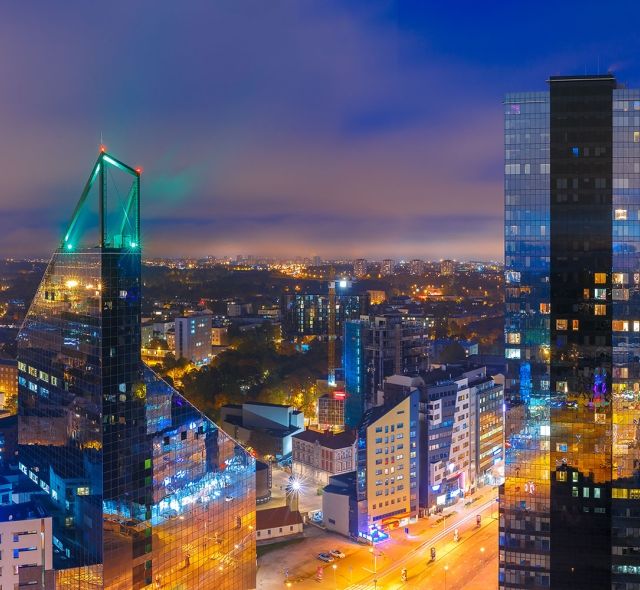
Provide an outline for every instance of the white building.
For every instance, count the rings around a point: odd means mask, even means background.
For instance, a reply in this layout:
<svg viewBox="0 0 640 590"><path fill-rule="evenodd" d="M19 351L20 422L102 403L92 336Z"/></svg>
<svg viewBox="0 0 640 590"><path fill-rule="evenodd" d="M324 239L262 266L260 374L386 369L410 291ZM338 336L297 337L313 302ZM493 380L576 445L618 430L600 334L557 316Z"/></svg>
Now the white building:
<svg viewBox="0 0 640 590"><path fill-rule="evenodd" d="M193 315L175 318L175 357L187 359L197 365L202 365L209 361L211 353L211 319L210 315Z"/></svg>
<svg viewBox="0 0 640 590"><path fill-rule="evenodd" d="M15 590L47 590L55 587L52 559L52 517L45 516L45 512L41 506L33 501L20 504L12 504L0 507L0 588Z"/></svg>

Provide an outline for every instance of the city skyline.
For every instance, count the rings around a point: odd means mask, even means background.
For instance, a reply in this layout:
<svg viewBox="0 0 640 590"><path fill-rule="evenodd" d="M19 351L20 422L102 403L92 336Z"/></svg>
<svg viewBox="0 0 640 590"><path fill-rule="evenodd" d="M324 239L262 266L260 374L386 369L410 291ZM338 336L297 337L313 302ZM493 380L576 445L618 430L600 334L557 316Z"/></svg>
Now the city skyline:
<svg viewBox="0 0 640 590"><path fill-rule="evenodd" d="M498 7L465 6L439 7L437 14L427 6L382 2L364 7L355 2L305 5L246 3L246 10L195 3L189 11L143 2L133 7L115 1L106 14L81 4L64 9L35 5L4 7L0 27L6 56L2 73L10 80L0 116L4 131L0 146L4 167L0 209L0 251L7 256L43 256L53 247L66 220L60 213L74 204L74 164L101 142L144 169L143 182L150 199L144 249L152 256L168 255L167 236L177 256L232 255L254 251L266 256L309 255L358 258L502 258L502 177L501 98L508 89L543 88L548 73L614 70L621 80L637 86L640 74L629 60L638 46L630 18L611 27L616 14L594 15L595 5L557 7L560 18L571 16L576 28L536 37L535 52L529 40L545 27L544 14L527 14L515 28L509 25L525 9L516 7L504 14ZM37 40L28 32L38 29Z"/></svg>

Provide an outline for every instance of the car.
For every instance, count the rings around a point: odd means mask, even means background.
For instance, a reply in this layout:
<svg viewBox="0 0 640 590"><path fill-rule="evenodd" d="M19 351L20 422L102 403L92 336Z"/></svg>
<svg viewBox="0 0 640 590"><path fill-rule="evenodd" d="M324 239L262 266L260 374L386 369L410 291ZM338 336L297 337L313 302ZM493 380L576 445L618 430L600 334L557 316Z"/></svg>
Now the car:
<svg viewBox="0 0 640 590"><path fill-rule="evenodd" d="M225 497L225 501L228 502L232 501L233 500L233 496L228 495Z"/></svg>
<svg viewBox="0 0 640 590"><path fill-rule="evenodd" d="M321 560L321 561L329 563L335 561L334 557L328 553L326 552L322 552L317 555L317 559Z"/></svg>
<svg viewBox="0 0 640 590"><path fill-rule="evenodd" d="M341 551L337 549L330 550L330 555L336 558L342 559L346 557L346 555Z"/></svg>

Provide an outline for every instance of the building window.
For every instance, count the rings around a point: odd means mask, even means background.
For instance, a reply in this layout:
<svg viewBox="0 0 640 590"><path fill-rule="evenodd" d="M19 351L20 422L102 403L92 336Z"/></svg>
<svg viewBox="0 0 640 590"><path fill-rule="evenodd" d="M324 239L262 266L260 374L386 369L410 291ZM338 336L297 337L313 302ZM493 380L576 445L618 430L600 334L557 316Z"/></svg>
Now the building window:
<svg viewBox="0 0 640 590"><path fill-rule="evenodd" d="M560 471L556 472L556 480L562 482L566 482L567 480L567 475L566 471Z"/></svg>
<svg viewBox="0 0 640 590"><path fill-rule="evenodd" d="M572 322L572 330L576 331L579 330L579 320L575 319L573 319Z"/></svg>
<svg viewBox="0 0 640 590"><path fill-rule="evenodd" d="M602 304L598 304L594 305L594 315L599 316L605 316L606 314L606 305Z"/></svg>
<svg viewBox="0 0 640 590"><path fill-rule="evenodd" d="M615 209L614 214L614 219L617 220L627 220L627 210L625 209Z"/></svg>
<svg viewBox="0 0 640 590"><path fill-rule="evenodd" d="M564 319L560 319L556 320L556 329L559 330L563 330L561 331L567 330L568 326L568 320Z"/></svg>
<svg viewBox="0 0 640 590"><path fill-rule="evenodd" d="M606 284L607 280L607 274L605 273L595 273L594 278L595 285L596 284Z"/></svg>
<svg viewBox="0 0 640 590"><path fill-rule="evenodd" d="M550 314L550 310L551 308L550 303L540 303L540 312L543 314Z"/></svg>

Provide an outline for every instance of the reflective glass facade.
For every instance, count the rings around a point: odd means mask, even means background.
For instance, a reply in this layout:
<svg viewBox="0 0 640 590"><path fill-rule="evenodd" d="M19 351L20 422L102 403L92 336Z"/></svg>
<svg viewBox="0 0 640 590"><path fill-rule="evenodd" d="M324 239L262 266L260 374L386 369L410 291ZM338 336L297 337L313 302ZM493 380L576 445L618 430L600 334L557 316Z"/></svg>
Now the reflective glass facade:
<svg viewBox="0 0 640 590"><path fill-rule="evenodd" d="M233 590L255 588L255 462L241 447L140 361L140 253L137 220L139 174L105 154L101 154L64 240L48 266L19 336L19 468L48 494L52 518L56 588L69 589L213 588ZM86 240L76 221L87 212L94 181L99 183L97 245ZM125 175L125 189L112 181L118 172Z"/></svg>
<svg viewBox="0 0 640 590"><path fill-rule="evenodd" d="M609 588L628 590L640 588L640 535L635 523L640 512L638 413L640 398L640 368L636 351L640 340L640 91L617 88L613 76L551 77L549 93L510 94L505 100L505 238L507 397L509 401L506 429L508 448L505 486L501 490L500 541L500 588Z"/></svg>

